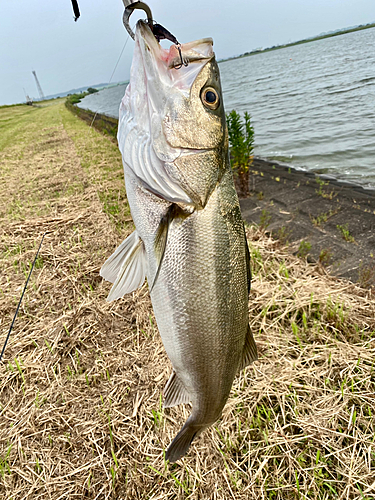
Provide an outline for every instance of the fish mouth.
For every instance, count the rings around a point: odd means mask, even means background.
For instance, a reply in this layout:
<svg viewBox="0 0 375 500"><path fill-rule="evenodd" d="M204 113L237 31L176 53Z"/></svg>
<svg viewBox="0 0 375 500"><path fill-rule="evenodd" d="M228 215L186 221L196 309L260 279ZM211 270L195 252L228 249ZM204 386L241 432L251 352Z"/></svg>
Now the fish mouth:
<svg viewBox="0 0 375 500"><path fill-rule="evenodd" d="M181 66L181 58L177 46L172 44L169 49L164 49L159 43L152 32L148 23L140 19L137 23L136 30L145 44L145 48L151 51L155 59L156 59L164 63L167 69L181 71L185 66ZM189 65L193 63L206 63L214 57L213 46L213 42L212 38L204 38L202 39L186 43L180 45L183 60Z"/></svg>

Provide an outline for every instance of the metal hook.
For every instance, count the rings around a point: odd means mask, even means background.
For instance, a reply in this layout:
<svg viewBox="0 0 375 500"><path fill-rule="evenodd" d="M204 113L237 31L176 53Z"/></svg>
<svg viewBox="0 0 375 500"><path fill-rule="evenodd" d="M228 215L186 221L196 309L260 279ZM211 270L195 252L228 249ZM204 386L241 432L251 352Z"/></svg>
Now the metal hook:
<svg viewBox="0 0 375 500"><path fill-rule="evenodd" d="M187 67L189 63L186 59L183 58L181 49L181 45L175 37L165 28L159 24L154 23L151 10L145 2L139 1L132 2L132 0L123 0L125 11L123 17L123 22L126 29L131 37L135 40L135 35L130 26L129 20L132 13L135 9L139 9L145 11L147 18L147 22L154 35L158 42L162 39L167 39L173 42L178 50L180 58L180 63L173 68L179 69L183 66Z"/></svg>
<svg viewBox="0 0 375 500"><path fill-rule="evenodd" d="M125 11L123 17L123 22L126 29L134 41L135 35L130 26L129 20L130 16L135 9L139 9L144 11L147 16L147 21L151 26L153 22L151 10L147 4L141 1L132 2L132 0L123 0L124 5L125 7Z"/></svg>
<svg viewBox="0 0 375 500"><path fill-rule="evenodd" d="M180 57L180 64L174 66L174 69L181 69L182 66L187 67L189 64L187 60L185 59L183 59L181 48L181 44L179 43L177 44L176 45L176 49L177 47Z"/></svg>

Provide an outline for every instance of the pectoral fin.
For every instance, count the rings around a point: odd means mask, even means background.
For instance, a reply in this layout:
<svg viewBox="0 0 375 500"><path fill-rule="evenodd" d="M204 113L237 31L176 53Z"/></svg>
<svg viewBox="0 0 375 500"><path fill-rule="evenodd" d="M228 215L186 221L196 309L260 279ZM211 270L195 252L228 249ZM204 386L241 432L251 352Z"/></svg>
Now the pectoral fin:
<svg viewBox="0 0 375 500"><path fill-rule="evenodd" d="M137 231L134 231L116 250L103 265L100 271L100 275L107 280L114 283L107 298L108 302L118 299L140 287L144 283L147 267L147 261L145 249L142 241L139 237Z"/></svg>
<svg viewBox="0 0 375 500"><path fill-rule="evenodd" d="M174 370L166 385L164 389L164 402L163 407L166 408L175 406L179 404L186 403L190 403L191 399L185 388L180 380Z"/></svg>
<svg viewBox="0 0 375 500"><path fill-rule="evenodd" d="M243 369L249 365L253 362L258 359L257 348L249 324L246 335L244 347L241 360L239 366L239 371Z"/></svg>
<svg viewBox="0 0 375 500"><path fill-rule="evenodd" d="M179 218L185 218L191 213L185 213L177 204L172 204L168 209L165 215L161 219L155 239L154 245L154 249L158 264L158 266L153 283L150 289L150 293L151 293L155 285L159 275L165 253L165 250L167 245L169 229L171 224L174 219Z"/></svg>

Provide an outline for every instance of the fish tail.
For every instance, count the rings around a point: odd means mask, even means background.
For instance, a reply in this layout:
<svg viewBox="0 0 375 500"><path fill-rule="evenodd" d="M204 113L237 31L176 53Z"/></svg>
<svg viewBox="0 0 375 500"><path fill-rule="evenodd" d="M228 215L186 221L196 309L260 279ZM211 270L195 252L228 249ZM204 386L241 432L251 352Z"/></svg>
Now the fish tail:
<svg viewBox="0 0 375 500"><path fill-rule="evenodd" d="M195 425L189 422L189 418L179 433L175 437L167 450L165 459L171 462L175 462L179 459L186 454L194 438L202 432L206 426L199 425Z"/></svg>

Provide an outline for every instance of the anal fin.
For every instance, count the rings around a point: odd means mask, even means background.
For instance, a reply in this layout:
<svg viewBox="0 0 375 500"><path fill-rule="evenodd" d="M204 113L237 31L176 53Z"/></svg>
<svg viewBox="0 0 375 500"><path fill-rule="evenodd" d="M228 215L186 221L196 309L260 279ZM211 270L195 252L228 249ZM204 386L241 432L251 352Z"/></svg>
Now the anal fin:
<svg viewBox="0 0 375 500"><path fill-rule="evenodd" d="M239 371L243 369L249 365L253 362L258 359L257 347L255 342L249 325L248 325L242 357L239 364Z"/></svg>
<svg viewBox="0 0 375 500"><path fill-rule="evenodd" d="M191 400L190 396L186 390L182 383L178 377L175 371L173 371L163 391L164 395L164 402L163 407L166 408L175 406L179 404L185 403L189 403Z"/></svg>

